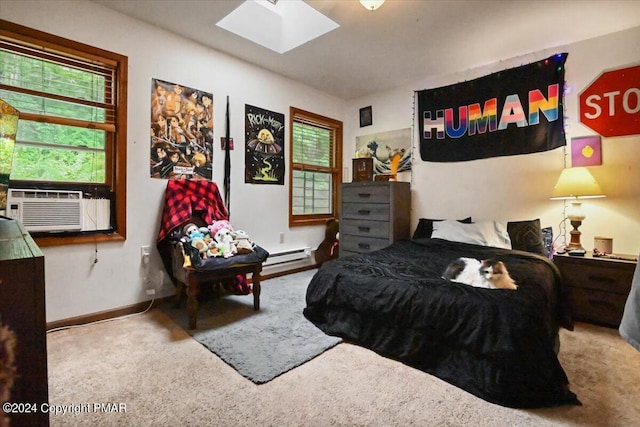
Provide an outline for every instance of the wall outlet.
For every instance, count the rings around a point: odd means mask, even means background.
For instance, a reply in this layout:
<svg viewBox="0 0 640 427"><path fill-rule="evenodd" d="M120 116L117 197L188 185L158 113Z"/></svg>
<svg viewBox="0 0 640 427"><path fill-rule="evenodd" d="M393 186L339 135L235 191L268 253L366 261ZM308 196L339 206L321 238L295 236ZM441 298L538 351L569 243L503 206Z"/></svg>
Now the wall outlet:
<svg viewBox="0 0 640 427"><path fill-rule="evenodd" d="M147 263L149 262L150 254L150 246L148 245L144 245L140 247L141 253L141 258L142 262L146 264Z"/></svg>
<svg viewBox="0 0 640 427"><path fill-rule="evenodd" d="M147 295L150 296L154 296L155 294L155 289L147 289L146 292Z"/></svg>
<svg viewBox="0 0 640 427"><path fill-rule="evenodd" d="M284 232L280 232L279 237L279 241L281 244L284 243L285 239L285 234Z"/></svg>

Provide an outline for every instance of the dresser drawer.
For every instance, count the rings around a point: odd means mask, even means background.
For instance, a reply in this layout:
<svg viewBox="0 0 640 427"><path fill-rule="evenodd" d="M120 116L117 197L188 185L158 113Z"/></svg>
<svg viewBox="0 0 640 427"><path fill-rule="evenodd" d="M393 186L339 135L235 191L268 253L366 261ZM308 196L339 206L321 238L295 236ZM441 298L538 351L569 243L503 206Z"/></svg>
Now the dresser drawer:
<svg viewBox="0 0 640 427"><path fill-rule="evenodd" d="M388 239L383 239L370 237L352 236L348 235L343 237L341 234L340 239L340 250L341 256L343 250L347 252L357 252L362 253L374 251L388 246L390 243Z"/></svg>
<svg viewBox="0 0 640 427"><path fill-rule="evenodd" d="M572 314L575 320L579 320L592 322L609 326L618 327L622 317L627 296L595 290L580 288L568 287L570 301L572 306Z"/></svg>
<svg viewBox="0 0 640 427"><path fill-rule="evenodd" d="M351 203L342 203L342 217L345 219L369 220L388 221L389 219L390 211L389 204L373 204Z"/></svg>
<svg viewBox="0 0 640 427"><path fill-rule="evenodd" d="M596 265L590 265L566 263L562 267L561 271L564 281L567 286L584 288L618 294L626 296L630 290L633 274L633 264L629 264L627 269L619 264L609 264L606 262L601 262Z"/></svg>
<svg viewBox="0 0 640 427"><path fill-rule="evenodd" d="M389 222L366 220L344 219L340 225L341 235L349 235L370 237L383 238L388 239L389 235Z"/></svg>
<svg viewBox="0 0 640 427"><path fill-rule="evenodd" d="M352 203L383 203L388 204L390 200L390 190L389 186L343 186L342 190L343 192L342 198L343 202Z"/></svg>

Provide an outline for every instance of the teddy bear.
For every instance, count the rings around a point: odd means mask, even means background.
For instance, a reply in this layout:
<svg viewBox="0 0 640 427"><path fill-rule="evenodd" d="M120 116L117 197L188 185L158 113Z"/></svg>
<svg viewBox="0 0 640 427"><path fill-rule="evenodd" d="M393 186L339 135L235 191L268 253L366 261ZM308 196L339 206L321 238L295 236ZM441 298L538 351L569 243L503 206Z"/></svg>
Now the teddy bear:
<svg viewBox="0 0 640 427"><path fill-rule="evenodd" d="M254 243L251 241L247 232L243 230L236 230L231 234L234 238L234 242L236 245L238 254L245 254L253 252L253 247Z"/></svg>
<svg viewBox="0 0 640 427"><path fill-rule="evenodd" d="M220 220L215 222L207 227L213 239L209 246L208 253L212 256L217 257L221 256L225 258L229 258L237 253L237 249L232 236L233 229L230 223L225 220Z"/></svg>
<svg viewBox="0 0 640 427"><path fill-rule="evenodd" d="M199 253L202 258L207 258L208 245L205 239L206 239L205 233L208 233L208 229L205 227L199 227L193 223L188 223L183 226L183 236L181 240L186 243L190 243Z"/></svg>

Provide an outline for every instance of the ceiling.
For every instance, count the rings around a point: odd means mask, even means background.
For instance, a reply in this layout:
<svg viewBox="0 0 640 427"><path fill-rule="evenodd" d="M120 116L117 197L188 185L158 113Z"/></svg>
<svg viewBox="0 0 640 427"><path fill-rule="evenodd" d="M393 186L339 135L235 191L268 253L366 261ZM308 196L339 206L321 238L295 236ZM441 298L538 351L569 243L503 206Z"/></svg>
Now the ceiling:
<svg viewBox="0 0 640 427"><path fill-rule="evenodd" d="M214 25L241 4L242 0L90 0L106 7L180 35L345 100L355 99L372 93L407 85L428 77L456 72L634 27L640 26L640 1L546 0L529 1L519 0L388 0L376 12L365 10L357 0L306 0L308 4L339 24L339 28L283 54L279 54L222 29Z"/></svg>

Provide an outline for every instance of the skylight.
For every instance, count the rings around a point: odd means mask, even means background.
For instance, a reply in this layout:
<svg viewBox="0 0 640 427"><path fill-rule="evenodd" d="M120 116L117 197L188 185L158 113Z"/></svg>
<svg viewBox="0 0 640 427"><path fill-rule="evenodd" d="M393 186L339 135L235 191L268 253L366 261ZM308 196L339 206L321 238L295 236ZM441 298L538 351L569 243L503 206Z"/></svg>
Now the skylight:
<svg viewBox="0 0 640 427"><path fill-rule="evenodd" d="M339 27L339 25L301 0L278 1L275 5L271 0L247 0L215 25L281 54L310 41Z"/></svg>

